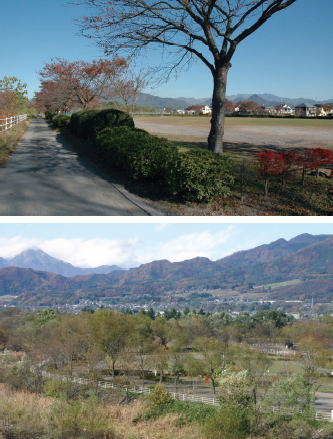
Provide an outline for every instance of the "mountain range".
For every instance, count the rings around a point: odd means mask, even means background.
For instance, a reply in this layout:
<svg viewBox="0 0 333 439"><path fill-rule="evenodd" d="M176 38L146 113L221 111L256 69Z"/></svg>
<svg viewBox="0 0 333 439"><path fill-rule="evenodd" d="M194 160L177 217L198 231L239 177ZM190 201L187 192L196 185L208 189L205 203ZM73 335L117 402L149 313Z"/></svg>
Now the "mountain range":
<svg viewBox="0 0 333 439"><path fill-rule="evenodd" d="M251 285L262 285L297 280L296 283L278 286L271 291L270 297L284 299L301 299L313 296L320 301L333 301L333 235L318 235L302 234L290 240L281 239L252 249L239 252L215 261L200 257L173 263L167 260L153 261L128 270L118 270L103 274L87 274L68 277L54 273L29 268L7 267L0 269L0 296L15 296L14 305L51 305L57 303L72 303L82 298L96 298L105 297L112 298L120 303L133 303L144 297L148 300L163 300L171 294L185 292L211 290L228 290L237 292Z"/></svg>
<svg viewBox="0 0 333 439"><path fill-rule="evenodd" d="M122 268L115 265L109 266L105 265L94 268L86 268L76 267L69 263L62 261L51 256L39 249L29 249L10 259L0 258L0 268L9 267L29 268L42 271L51 272L68 277L95 273L98 274L106 274L116 270L122 270Z"/></svg>
<svg viewBox="0 0 333 439"><path fill-rule="evenodd" d="M189 98L181 97L177 98L161 97L146 93L142 93L138 96L137 105L161 109L165 108L178 109L183 109L191 105L211 105L211 97L203 98ZM304 103L309 105L329 103L333 103L333 98L320 101L309 98L287 98L281 97L271 94L237 94L228 96L229 101L230 100L235 104L241 101L253 101L260 105L267 106L272 106L281 104L281 103L293 106L299 105Z"/></svg>

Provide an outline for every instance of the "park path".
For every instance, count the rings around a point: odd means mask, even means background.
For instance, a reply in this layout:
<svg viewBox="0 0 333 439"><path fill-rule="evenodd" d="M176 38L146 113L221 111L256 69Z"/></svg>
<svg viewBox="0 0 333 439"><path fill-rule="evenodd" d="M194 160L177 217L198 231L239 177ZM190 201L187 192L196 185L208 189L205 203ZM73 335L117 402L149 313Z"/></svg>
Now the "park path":
<svg viewBox="0 0 333 439"><path fill-rule="evenodd" d="M85 162L57 132L50 129L44 120L36 119L31 124L19 142L16 148L4 166L0 167L0 216L128 216L163 215L159 211L147 205L144 200L127 192L123 187L115 184L99 175L91 164Z"/></svg>

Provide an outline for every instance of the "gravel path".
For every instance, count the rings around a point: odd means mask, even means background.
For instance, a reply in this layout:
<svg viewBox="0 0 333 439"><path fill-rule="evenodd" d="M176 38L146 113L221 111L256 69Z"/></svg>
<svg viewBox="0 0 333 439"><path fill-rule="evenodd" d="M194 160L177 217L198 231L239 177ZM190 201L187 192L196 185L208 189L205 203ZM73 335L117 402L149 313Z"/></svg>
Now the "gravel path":
<svg viewBox="0 0 333 439"><path fill-rule="evenodd" d="M50 129L44 120L38 119L33 121L28 129L18 144L14 152L4 166L0 168L0 216L88 216L133 216L162 215L162 213L147 205L141 198L129 193L121 186L117 185L98 175L91 165L84 162L72 148L63 141L57 132Z"/></svg>
<svg viewBox="0 0 333 439"><path fill-rule="evenodd" d="M266 146L297 147L333 147L333 129L324 127L278 126L269 125L269 126L236 125L228 127L228 122L226 122L225 134L224 139L228 142L232 142ZM207 127L202 126L194 127L183 125L175 125L163 123L158 123L158 121L151 122L143 121L138 116L135 120L136 126L150 132L168 135L180 135L196 137L200 140L204 140L208 137L209 128L207 122Z"/></svg>

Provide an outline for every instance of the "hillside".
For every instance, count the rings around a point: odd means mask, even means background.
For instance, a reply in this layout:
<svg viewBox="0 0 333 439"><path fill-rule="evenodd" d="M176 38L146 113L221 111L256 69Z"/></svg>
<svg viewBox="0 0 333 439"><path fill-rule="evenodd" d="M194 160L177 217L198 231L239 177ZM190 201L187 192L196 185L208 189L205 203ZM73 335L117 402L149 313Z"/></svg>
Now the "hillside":
<svg viewBox="0 0 333 439"><path fill-rule="evenodd" d="M6 259L0 258L0 267L8 267L31 268L35 270L51 272L65 276L71 277L72 276L97 273L102 274L109 273L116 270L122 270L122 268L115 265L109 266L105 265L94 268L86 268L76 267L69 263L60 260L51 256L39 249L29 249L21 253L10 259Z"/></svg>
<svg viewBox="0 0 333 439"><path fill-rule="evenodd" d="M183 109L191 105L211 105L211 97L197 98L189 98L181 97L177 98L161 97L146 93L141 93L138 97L137 104L141 106L161 109L165 108L178 109ZM327 100L319 101L309 98L300 97L298 98L287 98L269 94L257 94L240 94L227 96L229 100L236 104L241 101L253 101L260 105L269 106L279 105L279 104L284 103L293 106L299 105L304 103L309 105L329 103L329 102L333 102L333 98Z"/></svg>
<svg viewBox="0 0 333 439"><path fill-rule="evenodd" d="M200 257L185 261L172 263L166 260L154 261L126 271L115 271L108 274L92 274L70 277L29 269L11 267L0 269L0 295L16 295L16 303L45 304L60 302L73 302L80 298L92 297L113 297L128 303L144 296L152 298L165 297L172 292L211 289L242 289L249 284L260 285L296 279L302 279L300 284L274 289L274 295L282 298L298 297L311 291L311 295L317 295L326 300L333 298L333 235L319 235L315 236L304 234L287 241L283 239L248 250L239 252L214 262L206 258Z"/></svg>

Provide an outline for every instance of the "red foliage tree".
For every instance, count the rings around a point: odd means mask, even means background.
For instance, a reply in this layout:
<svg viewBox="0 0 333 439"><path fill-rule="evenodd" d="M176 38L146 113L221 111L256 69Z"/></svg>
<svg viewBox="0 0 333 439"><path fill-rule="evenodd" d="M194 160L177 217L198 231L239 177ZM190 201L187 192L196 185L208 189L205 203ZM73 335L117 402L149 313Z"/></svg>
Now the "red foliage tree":
<svg viewBox="0 0 333 439"><path fill-rule="evenodd" d="M302 179L302 183L304 186L305 175L306 171L315 171L318 178L319 174L319 167L326 167L333 164L333 151L323 148L309 148L304 151L303 156L303 166Z"/></svg>
<svg viewBox="0 0 333 439"><path fill-rule="evenodd" d="M70 84L66 81L62 81L42 81L41 83L40 90L35 94L34 99L34 105L36 109L40 112L48 111L55 112L66 112L70 111L77 102L74 92Z"/></svg>
<svg viewBox="0 0 333 439"><path fill-rule="evenodd" d="M281 175L285 172L285 164L282 153L276 153L272 151L262 151L256 154L257 158L259 167L258 169L259 173L265 180L265 195L267 198L269 191L269 183L270 179L274 176Z"/></svg>
<svg viewBox="0 0 333 439"><path fill-rule="evenodd" d="M283 159L284 165L284 170L282 174L282 178L283 184L284 186L287 175L292 172L295 171L301 167L303 163L303 157L299 154L293 151L283 151L281 154Z"/></svg>
<svg viewBox="0 0 333 439"><path fill-rule="evenodd" d="M64 94L60 91L66 90L72 101L74 97L77 104L84 109L88 108L98 99L110 97L110 94L116 81L124 72L128 66L127 61L123 58L118 57L112 60L93 60L92 62L80 61L70 62L63 59L55 58L50 63L46 64L40 73L40 75L45 82L51 84L57 84L59 87L59 93Z"/></svg>
<svg viewBox="0 0 333 439"><path fill-rule="evenodd" d="M239 113L248 114L253 114L251 115L259 114L263 114L265 111L264 107L260 106L260 105L253 101L240 101L238 104L239 109Z"/></svg>
<svg viewBox="0 0 333 439"><path fill-rule="evenodd" d="M233 102L228 99L226 99L225 108L225 112L228 113L233 113L235 110L236 106Z"/></svg>

